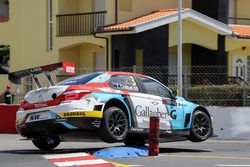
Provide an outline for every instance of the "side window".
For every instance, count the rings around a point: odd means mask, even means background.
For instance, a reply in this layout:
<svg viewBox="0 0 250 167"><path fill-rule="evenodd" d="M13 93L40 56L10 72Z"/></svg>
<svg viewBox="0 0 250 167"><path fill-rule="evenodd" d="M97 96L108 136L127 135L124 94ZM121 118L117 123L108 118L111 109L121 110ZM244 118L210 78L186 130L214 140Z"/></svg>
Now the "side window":
<svg viewBox="0 0 250 167"><path fill-rule="evenodd" d="M125 75L115 75L111 77L109 83L110 86L115 89L131 91L137 91L135 92L139 91L139 89L135 80L133 76Z"/></svg>
<svg viewBox="0 0 250 167"><path fill-rule="evenodd" d="M139 77L140 80L144 86L146 90L146 93L153 95L155 95L163 97L171 98L171 92L166 88L159 83L149 78Z"/></svg>

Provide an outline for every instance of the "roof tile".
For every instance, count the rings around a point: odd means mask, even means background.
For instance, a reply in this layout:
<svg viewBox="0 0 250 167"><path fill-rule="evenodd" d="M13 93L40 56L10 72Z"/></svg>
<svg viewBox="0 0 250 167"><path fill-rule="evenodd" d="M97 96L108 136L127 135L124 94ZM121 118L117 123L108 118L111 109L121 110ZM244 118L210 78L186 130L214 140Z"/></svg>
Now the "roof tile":
<svg viewBox="0 0 250 167"><path fill-rule="evenodd" d="M142 16L125 22L112 25L106 26L101 28L101 31L114 31L125 30L129 30L135 26L139 24L146 23L156 19L174 14L176 14L178 11L178 9L164 9L162 10L156 11L151 13L147 15Z"/></svg>
<svg viewBox="0 0 250 167"><path fill-rule="evenodd" d="M239 37L246 38L250 38L250 25L238 25L234 24L232 25L231 25L233 32L237 34Z"/></svg>

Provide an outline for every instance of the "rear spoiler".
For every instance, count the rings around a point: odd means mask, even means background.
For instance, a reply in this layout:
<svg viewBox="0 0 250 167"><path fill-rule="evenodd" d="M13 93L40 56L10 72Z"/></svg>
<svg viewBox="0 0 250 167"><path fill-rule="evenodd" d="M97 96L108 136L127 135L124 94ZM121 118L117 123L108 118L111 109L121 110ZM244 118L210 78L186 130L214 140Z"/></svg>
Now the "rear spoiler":
<svg viewBox="0 0 250 167"><path fill-rule="evenodd" d="M60 63L50 64L48 65L37 67L32 68L18 71L9 73L8 77L10 81L16 84L21 84L21 78L29 76L32 77L32 78L35 83L37 88L41 88L42 86L39 80L36 75L43 73L47 78L49 85L53 86L55 85L50 74L50 72L58 70L63 70L67 73L70 74L74 74L75 72L75 67L74 63L66 62L62 62Z"/></svg>

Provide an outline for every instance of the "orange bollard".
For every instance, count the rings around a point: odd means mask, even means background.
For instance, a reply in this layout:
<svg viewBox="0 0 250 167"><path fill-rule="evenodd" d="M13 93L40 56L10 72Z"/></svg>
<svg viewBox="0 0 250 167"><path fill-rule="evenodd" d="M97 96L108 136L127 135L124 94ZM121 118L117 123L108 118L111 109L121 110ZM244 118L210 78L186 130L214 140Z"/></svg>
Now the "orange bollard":
<svg viewBox="0 0 250 167"><path fill-rule="evenodd" d="M151 156L155 156L159 155L159 129L160 121L159 117L152 117L154 116L150 117L149 134L149 151L148 155Z"/></svg>

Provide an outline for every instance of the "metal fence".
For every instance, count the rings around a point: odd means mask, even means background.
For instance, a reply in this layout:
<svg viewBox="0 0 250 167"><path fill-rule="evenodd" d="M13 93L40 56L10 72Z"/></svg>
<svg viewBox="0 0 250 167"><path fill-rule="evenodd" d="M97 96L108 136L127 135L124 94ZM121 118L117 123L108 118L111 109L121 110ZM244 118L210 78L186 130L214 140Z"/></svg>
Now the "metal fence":
<svg viewBox="0 0 250 167"><path fill-rule="evenodd" d="M65 14L57 15L57 36L69 36L88 35L93 34L93 32L95 32L98 27L104 26L105 20L105 14L108 12L104 11L102 11L100 12L78 13L72 14Z"/></svg>
<svg viewBox="0 0 250 167"><path fill-rule="evenodd" d="M207 106L250 106L250 72L244 70L236 70L240 68L238 67L212 66L183 66L183 96L188 100ZM133 66L128 67L112 68L111 71L116 71L135 72L144 74L152 77L158 80L167 86L172 89L177 89L177 66L145 66L143 67ZM77 68L76 75L88 73L96 71L106 71L102 69L84 68ZM71 76L67 75L63 73L61 73L56 76L57 82L61 81ZM26 83L27 91L35 88L32 85L31 80L28 79ZM16 95L15 99L19 102L23 95Z"/></svg>

